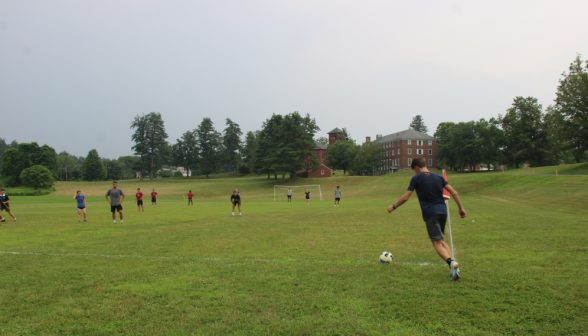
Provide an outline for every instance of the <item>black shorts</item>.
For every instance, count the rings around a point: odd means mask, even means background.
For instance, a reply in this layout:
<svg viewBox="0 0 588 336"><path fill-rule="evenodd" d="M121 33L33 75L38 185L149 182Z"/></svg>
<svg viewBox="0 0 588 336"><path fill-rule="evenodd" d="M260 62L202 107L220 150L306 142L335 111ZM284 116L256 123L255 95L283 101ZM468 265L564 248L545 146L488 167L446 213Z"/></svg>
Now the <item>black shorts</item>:
<svg viewBox="0 0 588 336"><path fill-rule="evenodd" d="M138 200L137 203L138 207L140 205L143 205L143 201L142 200Z"/></svg>
<svg viewBox="0 0 588 336"><path fill-rule="evenodd" d="M122 205L118 204L120 205L114 205L116 206L111 205L111 212L114 213L117 211L121 211L123 210Z"/></svg>
<svg viewBox="0 0 588 336"><path fill-rule="evenodd" d="M425 221L428 233L431 241L436 241L444 238L444 232L447 219L447 215L442 214L438 214L430 218Z"/></svg>
<svg viewBox="0 0 588 336"><path fill-rule="evenodd" d="M236 207L236 205L240 205L240 201L233 201L233 203Z"/></svg>
<svg viewBox="0 0 588 336"><path fill-rule="evenodd" d="M335 198L335 201L340 201L340 198Z"/></svg>
<svg viewBox="0 0 588 336"><path fill-rule="evenodd" d="M292 198L292 195L287 195L288 198Z"/></svg>
<svg viewBox="0 0 588 336"><path fill-rule="evenodd" d="M156 198L152 198L152 203L156 203Z"/></svg>
<svg viewBox="0 0 588 336"><path fill-rule="evenodd" d="M85 209L85 205L84 207L77 207L78 210L84 210Z"/></svg>
<svg viewBox="0 0 588 336"><path fill-rule="evenodd" d="M1 211L5 211L9 212L10 211L9 207L9 203L8 205L3 204L5 203L0 203L0 213Z"/></svg>

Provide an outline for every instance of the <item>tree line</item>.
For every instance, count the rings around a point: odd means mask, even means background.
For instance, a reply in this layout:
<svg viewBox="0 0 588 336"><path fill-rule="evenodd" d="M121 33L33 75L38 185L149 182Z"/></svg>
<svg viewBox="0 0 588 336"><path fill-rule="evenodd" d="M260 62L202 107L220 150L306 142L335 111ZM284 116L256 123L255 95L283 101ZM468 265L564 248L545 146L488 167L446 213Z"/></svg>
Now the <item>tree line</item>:
<svg viewBox="0 0 588 336"><path fill-rule="evenodd" d="M452 169L474 168L478 164L497 165L504 164L519 168L520 164L529 163L533 166L542 166L585 161L587 157L588 143L588 61L582 62L579 54L571 64L568 72L564 72L557 88L554 104L544 109L535 97L515 97L511 106L504 115L499 114L497 118L459 123L448 122L440 123L434 135L438 140L438 156L439 164L448 166Z"/></svg>

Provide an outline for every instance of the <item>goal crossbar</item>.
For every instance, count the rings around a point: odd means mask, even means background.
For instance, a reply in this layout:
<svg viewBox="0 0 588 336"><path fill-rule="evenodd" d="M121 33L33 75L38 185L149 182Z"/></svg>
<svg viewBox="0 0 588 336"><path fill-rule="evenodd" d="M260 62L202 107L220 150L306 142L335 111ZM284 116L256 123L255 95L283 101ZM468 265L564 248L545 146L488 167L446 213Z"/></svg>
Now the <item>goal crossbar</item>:
<svg viewBox="0 0 588 336"><path fill-rule="evenodd" d="M323 200L325 200L324 199L320 185L298 185L294 186L290 185L274 185L274 201L276 201L277 196L278 198L277 190L290 188L294 189L303 188L318 188L320 198L318 199ZM282 198L280 194L280 196L280 201Z"/></svg>

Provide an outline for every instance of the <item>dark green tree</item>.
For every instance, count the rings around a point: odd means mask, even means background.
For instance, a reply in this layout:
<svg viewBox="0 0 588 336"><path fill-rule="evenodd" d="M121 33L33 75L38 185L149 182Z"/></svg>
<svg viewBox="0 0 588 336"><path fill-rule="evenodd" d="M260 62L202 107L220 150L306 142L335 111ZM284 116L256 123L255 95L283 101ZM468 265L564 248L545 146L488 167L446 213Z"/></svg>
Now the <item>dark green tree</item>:
<svg viewBox="0 0 588 336"><path fill-rule="evenodd" d="M409 127L419 132L426 133L424 134L428 133L428 129L426 125L424 123L423 117L420 115L416 115L413 119Z"/></svg>
<svg viewBox="0 0 588 336"><path fill-rule="evenodd" d="M23 170L21 173L20 178L24 185L35 189L46 188L53 186L54 182L53 177L53 173L47 168L41 165L35 165Z"/></svg>
<svg viewBox="0 0 588 336"><path fill-rule="evenodd" d="M552 134L559 143L560 152L569 150L578 164L585 157L588 149L588 60L583 67L579 53L573 63L571 63L568 73L564 72L557 89L555 103L554 107L549 111L551 115L549 121L553 128Z"/></svg>
<svg viewBox="0 0 588 336"><path fill-rule="evenodd" d="M457 164L458 149L453 147L455 147L455 142L452 137L453 133L452 131L456 124L452 122L441 122L437 127L437 129L434 135L438 140L437 146L438 150L438 166L449 166L451 170L456 169L458 165Z"/></svg>
<svg viewBox="0 0 588 336"><path fill-rule="evenodd" d="M15 148L9 148L3 152L2 157L2 163L0 167L0 173L2 174L4 182L9 186L16 186L21 183L20 176L21 172L25 169L30 166L29 163L28 157L21 152Z"/></svg>
<svg viewBox="0 0 588 336"><path fill-rule="evenodd" d="M83 176L85 180L90 181L99 181L105 179L105 168L100 158L96 149L89 150L89 152L84 161L83 166Z"/></svg>
<svg viewBox="0 0 588 336"><path fill-rule="evenodd" d="M229 177L231 177L232 166L236 168L240 158L240 152L242 148L242 144L241 137L243 133L242 132L239 125L231 120L232 119L226 118L226 127L224 131L223 140L225 155L224 155L228 168Z"/></svg>
<svg viewBox="0 0 588 336"><path fill-rule="evenodd" d="M500 120L502 128L504 132L505 158L508 162L513 164L518 168L520 164L529 161L541 167L550 154L550 145L548 141L548 135L541 104L540 105L535 97L519 97L515 98L511 108L508 109L506 115Z"/></svg>
<svg viewBox="0 0 588 336"><path fill-rule="evenodd" d="M210 118L203 118L203 120L199 125L195 131L197 136L198 149L200 158L199 159L199 169L202 174L206 175L207 180L210 174L217 171L222 158L221 147L221 134L215 130L213 122Z"/></svg>
<svg viewBox="0 0 588 336"><path fill-rule="evenodd" d="M382 165L381 159L385 150L377 141L375 141L368 143L364 144L361 146L357 146L355 157L351 170L357 174L365 173L370 174L379 169Z"/></svg>
<svg viewBox="0 0 588 336"><path fill-rule="evenodd" d="M290 173L290 178L296 178L296 172L302 169L307 169L319 167L319 161L313 154L312 148L315 148L314 137L315 133L320 130L314 119L311 119L308 113L304 118L296 111L292 113L284 116L280 129L280 139L275 139L281 146L278 150L278 155L280 158L280 164L282 171Z"/></svg>
<svg viewBox="0 0 588 336"><path fill-rule="evenodd" d="M258 174L263 174L268 173L268 180L271 174L275 174L275 179L277 179L277 173L283 171L280 159L281 151L281 146L282 140L280 139L281 133L281 126L283 118L281 115L273 114L271 118L266 120L262 125L262 129L259 134L258 139L258 146L256 152L255 166Z"/></svg>
<svg viewBox="0 0 588 336"><path fill-rule="evenodd" d="M354 141L349 141L341 140L343 141L338 141L331 145L327 149L327 153L326 162L328 166L333 169L343 170L345 174L353 165L357 154L357 146Z"/></svg>
<svg viewBox="0 0 588 336"><path fill-rule="evenodd" d="M136 142L132 148L139 157L148 165L151 182L153 179L154 171L158 171L161 166L161 160L167 145L168 145L166 140L168 136L165 130L165 125L160 113L154 112L149 113L148 115L136 116L131 125L131 129L136 129L131 139Z"/></svg>
<svg viewBox="0 0 588 336"><path fill-rule="evenodd" d="M259 139L259 131L254 132L250 131L246 134L245 145L242 151L242 155L244 159L244 163L248 166L250 171L256 171L255 160L256 162L256 152L258 147Z"/></svg>
<svg viewBox="0 0 588 336"><path fill-rule="evenodd" d="M79 169L76 160L72 157L66 152L62 152L57 156L57 161L59 172L59 179L62 181L68 181L68 177L71 179L73 172Z"/></svg>
<svg viewBox="0 0 588 336"><path fill-rule="evenodd" d="M197 169L198 160L199 156L198 149L198 145L196 131L188 131L183 134L181 138L176 140L176 143L172 147L172 162L174 165L183 167L188 170L188 176L190 176L190 171L195 172Z"/></svg>

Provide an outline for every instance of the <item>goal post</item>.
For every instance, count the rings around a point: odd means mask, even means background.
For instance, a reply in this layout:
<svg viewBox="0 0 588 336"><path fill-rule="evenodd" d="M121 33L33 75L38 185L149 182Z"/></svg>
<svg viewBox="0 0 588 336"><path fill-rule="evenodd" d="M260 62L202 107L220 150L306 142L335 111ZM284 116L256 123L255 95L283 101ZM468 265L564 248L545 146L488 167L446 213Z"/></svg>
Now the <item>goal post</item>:
<svg viewBox="0 0 588 336"><path fill-rule="evenodd" d="M311 199L313 199L318 193L320 201L324 200L324 199L320 185L299 185L295 186L283 185L274 185L274 201L281 201L287 199L287 191L290 187L292 190L293 198L300 199L305 199L304 191L309 190L311 193Z"/></svg>

